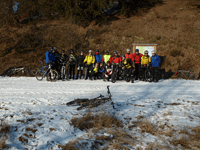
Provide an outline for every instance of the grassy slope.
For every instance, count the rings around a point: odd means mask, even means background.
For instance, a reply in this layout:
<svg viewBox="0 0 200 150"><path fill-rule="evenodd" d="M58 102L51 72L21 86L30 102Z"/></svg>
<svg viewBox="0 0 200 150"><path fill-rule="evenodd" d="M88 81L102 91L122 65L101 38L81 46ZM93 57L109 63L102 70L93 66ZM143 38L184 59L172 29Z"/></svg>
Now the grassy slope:
<svg viewBox="0 0 200 150"><path fill-rule="evenodd" d="M147 12L142 12L140 16L132 16L129 18L125 18L122 16L117 16L119 19L100 26L93 23L88 27L85 28L74 25L66 21L60 20L38 22L33 25L30 24L24 25L20 29L16 28L9 28L9 27L0 29L1 33L0 42L0 74L9 67L16 65L37 66L38 64L38 60L45 60L45 53L48 49L49 45L57 46L60 52L64 47L66 51L70 48L74 48L77 55L82 49L87 52L89 48L94 50L98 47L102 54L107 48L112 54L116 50L120 51L120 55L126 51L126 48L132 48L132 43L158 43L158 55L166 56L163 66L167 70L171 69L175 71L179 65L183 66L192 67L199 72L200 50L200 7L199 9L200 4L198 0L166 0L162 5L158 5Z"/></svg>

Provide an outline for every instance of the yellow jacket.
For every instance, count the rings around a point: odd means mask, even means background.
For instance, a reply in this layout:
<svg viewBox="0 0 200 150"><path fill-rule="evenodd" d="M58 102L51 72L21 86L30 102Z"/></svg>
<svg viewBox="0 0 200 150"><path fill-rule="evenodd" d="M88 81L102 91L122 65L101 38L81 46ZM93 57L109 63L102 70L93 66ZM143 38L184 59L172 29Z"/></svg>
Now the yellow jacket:
<svg viewBox="0 0 200 150"><path fill-rule="evenodd" d="M126 68L127 69L131 68L131 64L129 63L127 63L127 58L125 58L124 62L123 62Z"/></svg>
<svg viewBox="0 0 200 150"><path fill-rule="evenodd" d="M141 65L148 65L151 61L151 57L149 56L142 56L141 61Z"/></svg>
<svg viewBox="0 0 200 150"><path fill-rule="evenodd" d="M87 62L87 64L95 63L95 57L92 55L87 55L84 60L84 62Z"/></svg>

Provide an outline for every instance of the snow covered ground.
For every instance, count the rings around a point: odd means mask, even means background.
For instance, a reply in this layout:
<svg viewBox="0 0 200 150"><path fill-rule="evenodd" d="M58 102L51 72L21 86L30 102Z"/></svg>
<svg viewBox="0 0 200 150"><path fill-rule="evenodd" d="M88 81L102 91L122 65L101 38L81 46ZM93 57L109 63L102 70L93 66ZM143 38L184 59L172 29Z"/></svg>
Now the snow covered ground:
<svg viewBox="0 0 200 150"><path fill-rule="evenodd" d="M115 110L111 108L108 111L115 113L118 118L122 120L123 123L126 123L125 127L127 127L140 116L147 118L151 122L163 125L166 124L175 126L176 128L186 126L194 127L198 125L200 121L200 81L184 80L161 80L157 83L150 83L139 81L134 82L136 83L128 83L124 81L119 81L113 84L109 82L84 80L48 82L45 80L41 81L37 81L36 78L26 77L0 77L0 119L12 126L12 136L5 142L9 145L10 149L18 149L22 150L26 148L31 149L59 149L58 144L63 145L74 139L84 136L87 132L79 130L74 130L74 127L70 125L70 119L75 116L78 116L87 112L87 110L76 111L77 106L66 106L66 103L75 99L76 98L93 98L98 96L101 94L107 96L107 85L110 85L110 90L112 95L112 99L115 104L116 109ZM159 138L147 133L143 138L144 144L140 145L140 147L145 148L146 147L145 143L159 141ZM137 135L137 128L133 128L130 133ZM132 149L136 149L138 145L137 143ZM22 142L24 138L29 140Z"/></svg>

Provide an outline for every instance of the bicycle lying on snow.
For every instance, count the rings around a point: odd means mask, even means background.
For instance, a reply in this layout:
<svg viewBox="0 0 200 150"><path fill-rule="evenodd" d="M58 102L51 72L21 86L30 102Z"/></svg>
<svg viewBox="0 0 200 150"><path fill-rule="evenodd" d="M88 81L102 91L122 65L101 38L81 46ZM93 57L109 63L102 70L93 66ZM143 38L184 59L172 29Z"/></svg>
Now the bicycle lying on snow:
<svg viewBox="0 0 200 150"><path fill-rule="evenodd" d="M15 67L17 66L10 68L6 71L5 75L10 76L11 78L11 76L16 74L20 76L28 76L30 71L28 69L27 70L25 66Z"/></svg>
<svg viewBox="0 0 200 150"><path fill-rule="evenodd" d="M179 70L175 73L175 77L173 78L187 78L191 79L196 80L200 79L200 72L198 73L193 73L194 70L192 69L187 70L177 69Z"/></svg>

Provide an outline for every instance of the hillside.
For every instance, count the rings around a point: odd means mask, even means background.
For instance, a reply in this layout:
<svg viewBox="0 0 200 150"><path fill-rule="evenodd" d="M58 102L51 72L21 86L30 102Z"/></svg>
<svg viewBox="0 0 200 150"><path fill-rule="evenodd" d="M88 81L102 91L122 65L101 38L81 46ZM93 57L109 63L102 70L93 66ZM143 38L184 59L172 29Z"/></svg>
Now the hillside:
<svg viewBox="0 0 200 150"><path fill-rule="evenodd" d="M165 56L165 60L161 68L171 69L175 71L179 65L188 67L189 68L193 67L194 71L199 73L200 49L200 4L199 0L165 0L162 4L158 4L154 7L147 11L142 11L141 9L140 15L132 16L128 18L121 16L115 16L111 17L110 21L100 24L91 23L88 27L81 27L64 20L42 21L36 20L27 24L23 24L20 28L7 26L0 29L1 34L0 41L0 74L9 67L14 66L23 65L23 64L32 68L38 65L38 60L45 60L45 53L48 49L49 45L57 46L60 52L63 49L68 50L71 48L75 49L75 53L78 54L82 49L86 52L90 49L94 50L98 48L102 54L106 50L110 50L111 54L116 50L120 51L120 55L126 52L127 47L132 49L132 43L158 43L158 55Z"/></svg>

